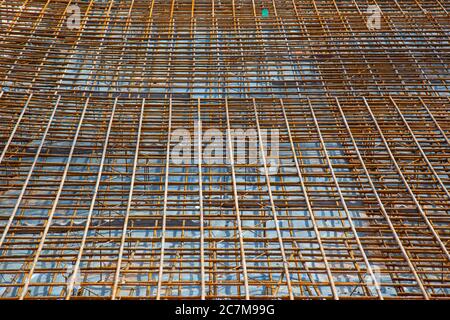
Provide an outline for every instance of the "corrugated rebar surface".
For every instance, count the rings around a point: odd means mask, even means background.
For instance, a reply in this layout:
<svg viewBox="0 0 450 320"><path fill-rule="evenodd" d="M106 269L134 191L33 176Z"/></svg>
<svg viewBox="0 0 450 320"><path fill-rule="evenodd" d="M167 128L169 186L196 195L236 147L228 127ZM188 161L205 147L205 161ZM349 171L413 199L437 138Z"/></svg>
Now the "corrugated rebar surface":
<svg viewBox="0 0 450 320"><path fill-rule="evenodd" d="M450 180L450 3L446 0L335 0L108 0L104 1L0 0L0 297L27 299L124 299L131 298L170 299L185 298L350 299L449 298ZM279 170L275 174L259 164L193 162L187 165L170 162L171 133L180 127L192 131L200 118L203 130L252 129L258 134L267 129L279 129ZM368 30L368 6L378 5L381 11L381 29ZM80 28L70 29L66 22L73 4L79 5L81 15ZM196 145L207 146L199 138Z"/></svg>

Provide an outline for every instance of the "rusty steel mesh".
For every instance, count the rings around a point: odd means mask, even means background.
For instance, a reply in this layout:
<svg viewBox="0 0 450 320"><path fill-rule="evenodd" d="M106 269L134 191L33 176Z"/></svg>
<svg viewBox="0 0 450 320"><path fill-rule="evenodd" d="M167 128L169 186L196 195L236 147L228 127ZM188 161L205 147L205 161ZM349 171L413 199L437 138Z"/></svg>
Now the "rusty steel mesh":
<svg viewBox="0 0 450 320"><path fill-rule="evenodd" d="M450 2L446 0L333 0L87 0L0 0L0 299L178 299L182 298L295 299L433 299L450 297ZM208 142L196 138L193 163L174 163L170 159L175 129L195 131L200 119L202 130L253 130L259 136L265 130L277 130L279 137L278 172L269 172L266 163L205 162L200 151ZM368 5L380 8L380 29L368 29ZM71 29L66 21L73 4L80 8L80 26Z"/></svg>

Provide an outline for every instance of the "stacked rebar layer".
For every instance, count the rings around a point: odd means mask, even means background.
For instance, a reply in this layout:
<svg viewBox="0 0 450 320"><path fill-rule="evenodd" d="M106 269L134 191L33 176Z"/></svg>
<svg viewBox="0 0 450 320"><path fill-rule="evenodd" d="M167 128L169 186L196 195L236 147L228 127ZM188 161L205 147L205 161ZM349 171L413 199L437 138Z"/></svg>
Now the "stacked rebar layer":
<svg viewBox="0 0 450 320"><path fill-rule="evenodd" d="M450 3L446 0L341 0L85 0L0 0L0 299L142 299L219 298L256 299L440 299L450 297ZM222 132L226 144L233 130L254 134L260 147L265 132L277 132L278 141L277 170L273 172L268 152L256 163L234 161L237 151L223 153L226 161L207 161L204 151L211 143L202 132ZM179 142L173 135L180 131L193 134L193 161L177 162L171 158ZM369 27L368 20L379 17L379 27Z"/></svg>

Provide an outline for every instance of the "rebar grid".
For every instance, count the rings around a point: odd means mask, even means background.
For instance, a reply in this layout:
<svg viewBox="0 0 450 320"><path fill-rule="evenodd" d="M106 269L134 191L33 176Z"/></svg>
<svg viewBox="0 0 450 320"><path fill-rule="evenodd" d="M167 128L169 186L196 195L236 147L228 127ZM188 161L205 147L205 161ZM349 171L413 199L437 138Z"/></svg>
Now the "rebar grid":
<svg viewBox="0 0 450 320"><path fill-rule="evenodd" d="M4 91L51 90L78 94L110 92L156 96L166 93L202 97L206 94L216 96L245 97L249 94L256 97L275 95L279 97L295 97L299 91L308 94L387 94L448 94L450 86L449 70L449 2L440 0L377 1L271 0L159 0L55 1L51 0L27 1L2 0L0 10L2 18L1 30L0 83ZM378 5L381 10L381 30L367 30L367 5ZM67 8L74 3L79 4L82 13L79 29L70 30L67 26ZM269 17L261 17L262 7L269 8Z"/></svg>
<svg viewBox="0 0 450 320"><path fill-rule="evenodd" d="M450 151L449 2L440 0L415 1L219 0L0 1L0 299L210 299L214 298L261 299L443 299L450 298L449 266L450 210ZM204 159L208 142L202 131L217 129L230 139L230 129L253 130L261 143L264 130L279 130L279 170L273 173L269 157L256 164L240 163L230 156L225 163L210 163ZM171 134L179 128L197 134L193 163L175 164L170 153L177 144ZM366 7L377 3L382 13L381 30L368 30ZM66 26L67 10L72 3L80 6L82 14L80 29L71 30ZM261 16L261 8L269 9L269 17ZM229 151L235 147L227 140Z"/></svg>

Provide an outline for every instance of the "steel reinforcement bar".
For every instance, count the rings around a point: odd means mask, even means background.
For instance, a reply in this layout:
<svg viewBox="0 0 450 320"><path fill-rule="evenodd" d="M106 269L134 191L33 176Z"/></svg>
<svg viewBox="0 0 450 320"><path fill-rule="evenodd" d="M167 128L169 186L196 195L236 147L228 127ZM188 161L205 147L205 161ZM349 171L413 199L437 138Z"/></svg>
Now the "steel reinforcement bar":
<svg viewBox="0 0 450 320"><path fill-rule="evenodd" d="M368 1L280 0L63 0L0 1L0 299L337 299L448 299L450 295L450 19L449 1L385 0ZM180 134L188 138L190 161L177 161L174 157L180 149ZM379 8L380 28L368 27L369 8ZM264 151L257 162L238 161L260 147ZM241 146L232 143L236 131L246 138ZM77 8L81 11L75 27L68 25ZM219 147L211 151L212 135Z"/></svg>

